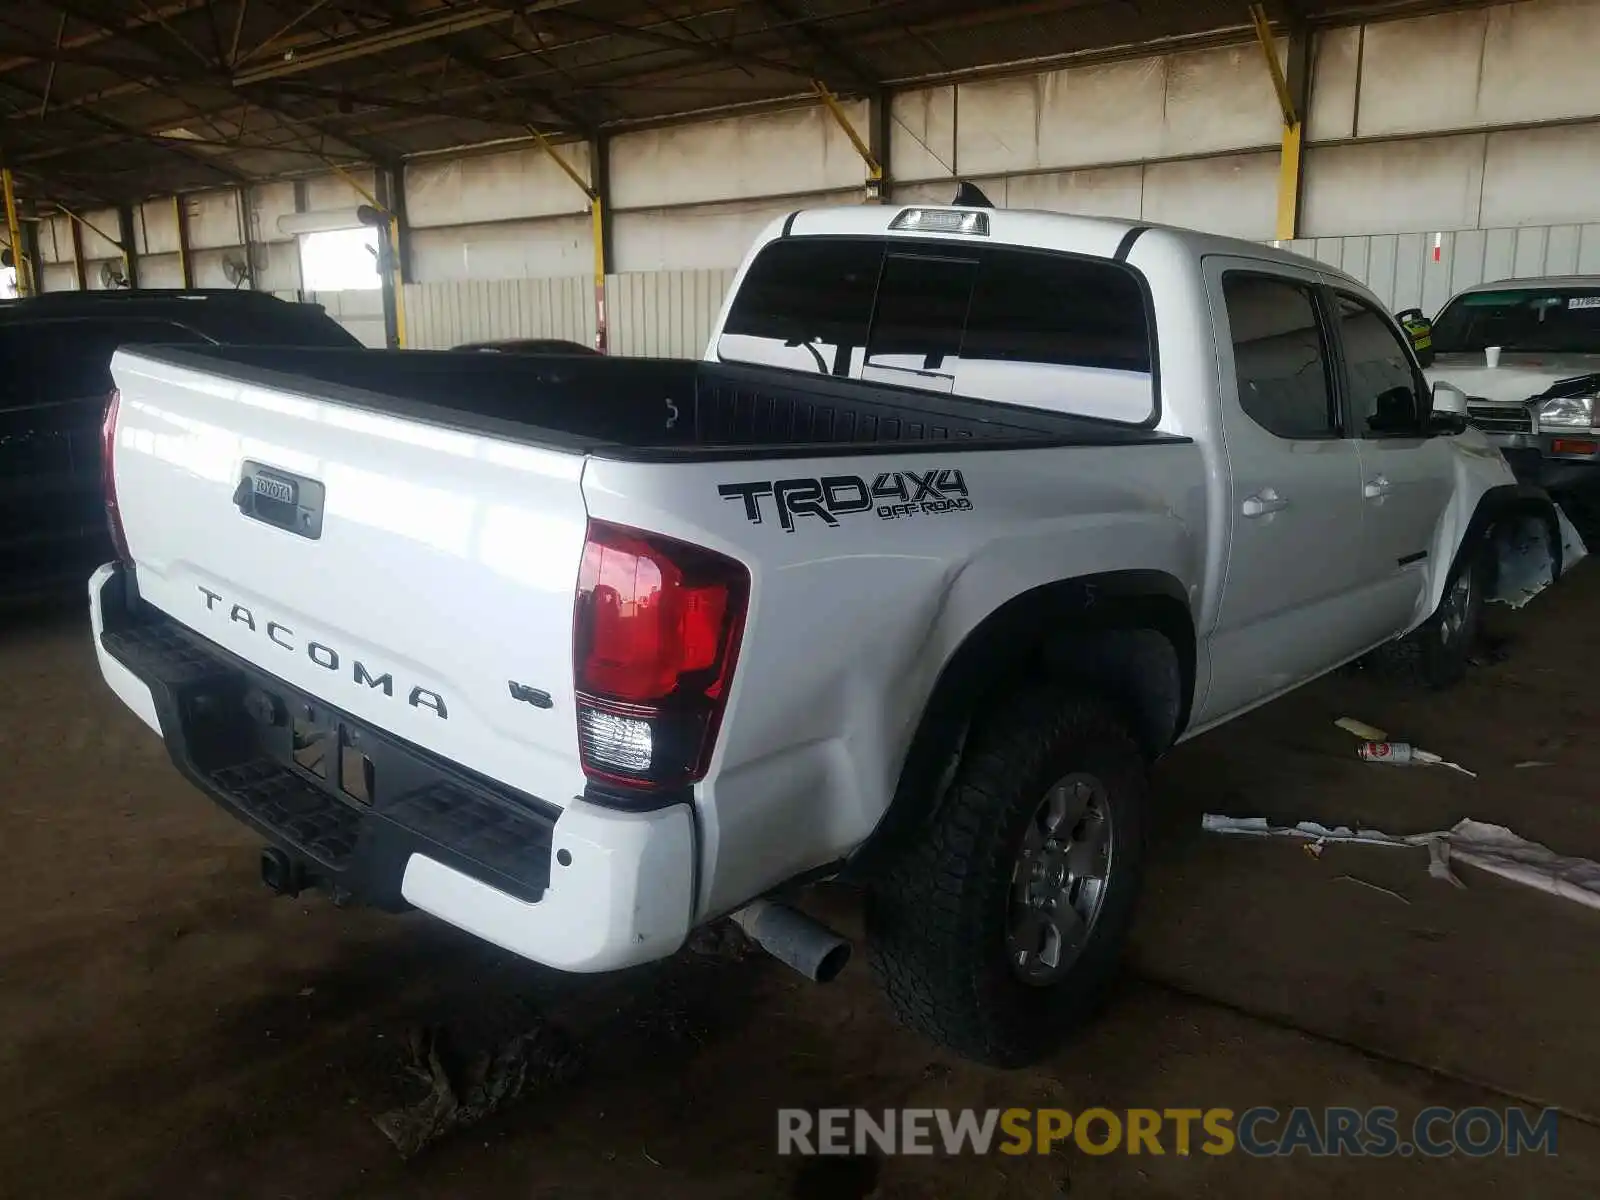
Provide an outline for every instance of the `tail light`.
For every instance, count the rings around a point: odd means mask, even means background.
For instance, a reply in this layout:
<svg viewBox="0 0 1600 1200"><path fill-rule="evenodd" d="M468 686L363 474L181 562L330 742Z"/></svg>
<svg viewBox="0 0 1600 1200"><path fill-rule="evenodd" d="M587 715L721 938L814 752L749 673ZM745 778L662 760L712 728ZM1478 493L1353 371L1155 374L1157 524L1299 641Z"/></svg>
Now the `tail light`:
<svg viewBox="0 0 1600 1200"><path fill-rule="evenodd" d="M583 768L592 780L648 788L681 786L704 778L730 688L748 603L749 573L744 565L719 553L651 534L591 520L582 559L574 617L574 647L578 735Z"/></svg>
<svg viewBox="0 0 1600 1200"><path fill-rule="evenodd" d="M103 492L110 535L117 560L125 564L132 563L118 504L115 480L115 446L120 403L120 390L113 388L109 394L102 425L101 466Z"/></svg>

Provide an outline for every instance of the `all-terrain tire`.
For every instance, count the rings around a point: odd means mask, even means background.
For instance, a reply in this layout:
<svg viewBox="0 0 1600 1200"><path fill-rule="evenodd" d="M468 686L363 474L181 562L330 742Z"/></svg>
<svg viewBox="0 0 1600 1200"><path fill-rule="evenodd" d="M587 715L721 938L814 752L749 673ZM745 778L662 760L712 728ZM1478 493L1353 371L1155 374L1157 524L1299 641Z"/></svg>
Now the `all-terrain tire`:
<svg viewBox="0 0 1600 1200"><path fill-rule="evenodd" d="M1046 685L1011 696L971 731L959 766L926 822L909 832L868 881L866 915L870 956L881 984L901 1022L967 1059L1002 1067L1023 1066L1046 1055L1095 1010L1115 972L1141 882L1147 817L1147 766L1140 749L1116 712L1100 700ZM1104 894L1077 957L1059 980L1048 985L1024 980L1014 971L1006 938L1014 897L1013 870L1023 838L1051 786L1068 776L1095 779L1110 823Z"/></svg>
<svg viewBox="0 0 1600 1200"><path fill-rule="evenodd" d="M1486 598L1493 585L1494 566L1492 530L1473 545L1462 550L1447 582L1438 609L1420 626L1405 637L1369 653L1362 664L1378 677L1438 691L1457 685L1465 675L1468 662L1481 642Z"/></svg>

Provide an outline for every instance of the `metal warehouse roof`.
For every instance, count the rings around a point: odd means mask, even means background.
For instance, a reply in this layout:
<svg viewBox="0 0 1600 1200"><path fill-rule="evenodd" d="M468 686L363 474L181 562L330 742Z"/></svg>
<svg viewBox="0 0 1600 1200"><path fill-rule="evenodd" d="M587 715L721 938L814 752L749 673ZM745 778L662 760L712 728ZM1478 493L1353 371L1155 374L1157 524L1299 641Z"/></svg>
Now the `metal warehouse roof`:
<svg viewBox="0 0 1600 1200"><path fill-rule="evenodd" d="M777 102L808 94L814 78L841 95L866 95L915 81L963 76L1008 64L1118 55L1142 46L1200 44L1249 36L1245 0L1058 0L980 4L946 0L222 0L0 0L0 150L29 195L72 201L111 201L309 173L332 162L397 162L409 156L526 135L585 136L701 113ZM1280 0L1268 9L1275 18L1319 23L1460 6L1416 0Z"/></svg>

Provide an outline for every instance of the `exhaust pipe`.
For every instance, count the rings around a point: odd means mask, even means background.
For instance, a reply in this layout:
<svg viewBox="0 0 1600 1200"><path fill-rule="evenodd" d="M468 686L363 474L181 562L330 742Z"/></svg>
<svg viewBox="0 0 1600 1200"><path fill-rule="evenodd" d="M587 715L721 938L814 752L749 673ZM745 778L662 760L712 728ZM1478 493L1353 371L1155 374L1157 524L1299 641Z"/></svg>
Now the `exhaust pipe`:
<svg viewBox="0 0 1600 1200"><path fill-rule="evenodd" d="M848 941L814 919L784 904L758 899L732 915L732 920L751 938L774 957L816 983L830 983L843 969L851 956L851 947Z"/></svg>
<svg viewBox="0 0 1600 1200"><path fill-rule="evenodd" d="M260 853L260 875L263 883L276 894L297 898L306 882L302 865L277 847L266 847Z"/></svg>

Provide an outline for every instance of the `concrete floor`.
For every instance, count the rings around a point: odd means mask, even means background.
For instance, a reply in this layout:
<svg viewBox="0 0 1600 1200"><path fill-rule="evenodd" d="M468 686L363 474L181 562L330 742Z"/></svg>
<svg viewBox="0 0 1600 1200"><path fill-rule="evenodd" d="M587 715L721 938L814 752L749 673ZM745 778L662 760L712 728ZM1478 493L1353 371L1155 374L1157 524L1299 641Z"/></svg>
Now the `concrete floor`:
<svg viewBox="0 0 1600 1200"><path fill-rule="evenodd" d="M1294 845L1213 838L1197 830L1202 811L1364 823L1399 832L1441 828L1464 816L1504 823L1563 852L1598 858L1600 570L1586 563L1566 586L1498 622L1513 636L1512 655L1445 696L1414 696L1351 675L1333 677L1178 750L1158 768L1159 830L1126 978L1110 1011L1045 1068L1005 1075L950 1059L893 1026L864 966L819 990L763 959L694 958L604 980L556 981L422 918L337 910L320 896L276 900L254 881L254 840L180 780L157 743L101 687L79 613L29 619L0 629L0 761L7 763L0 829L0 1193L59 1197L228 1196L230 1200L453 1196L878 1197L1093 1197L1592 1196L1600 1192L1600 1035L1589 1022L1600 990L1600 915L1461 868L1465 892L1428 879L1422 852L1335 847L1316 860ZM1069 1148L1044 1157L805 1164L773 1154L777 1106L1152 1107L1390 1105L1407 1117L1426 1105L1562 1106L1558 1157L1422 1160L1088 1156ZM407 1030L444 1014L472 1013L510 996L531 996L585 1048L577 1076L403 1164L371 1120L401 1091ZM1475 768L1481 778L1362 765L1333 719L1354 715ZM834 894L819 903L850 925L851 898Z"/></svg>

